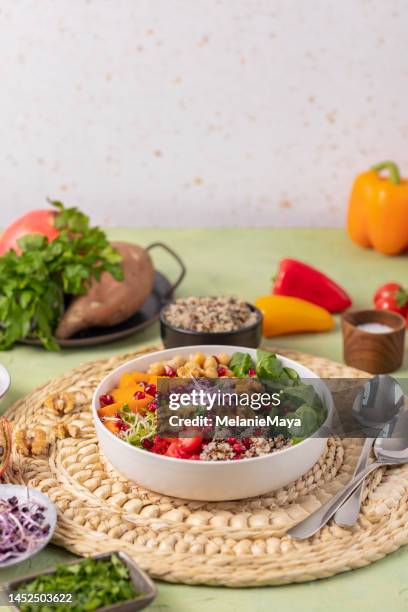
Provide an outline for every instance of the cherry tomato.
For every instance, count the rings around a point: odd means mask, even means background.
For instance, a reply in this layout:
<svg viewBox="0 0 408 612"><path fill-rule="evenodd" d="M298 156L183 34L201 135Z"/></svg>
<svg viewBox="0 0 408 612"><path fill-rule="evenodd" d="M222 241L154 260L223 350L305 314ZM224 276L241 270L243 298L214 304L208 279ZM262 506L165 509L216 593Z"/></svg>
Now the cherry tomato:
<svg viewBox="0 0 408 612"><path fill-rule="evenodd" d="M402 289L402 286L398 283L394 282L390 282L382 285L375 291L373 298L374 303L381 297L387 297L391 295L395 295L398 291Z"/></svg>
<svg viewBox="0 0 408 612"><path fill-rule="evenodd" d="M180 438L179 441L179 445L183 450L184 452L191 453L197 449L198 449L202 442L202 437L193 437L191 438Z"/></svg>
<svg viewBox="0 0 408 612"><path fill-rule="evenodd" d="M408 305L402 306L398 306L395 296L390 295L390 296L381 297L375 302L375 306L377 310L386 310L398 313L405 317L408 313Z"/></svg>
<svg viewBox="0 0 408 612"><path fill-rule="evenodd" d="M178 442L175 441L170 444L165 453L166 456L169 456L175 458L181 458L180 455Z"/></svg>
<svg viewBox="0 0 408 612"><path fill-rule="evenodd" d="M54 226L55 211L46 210L33 210L20 217L7 228L2 235L0 241L0 256L8 251L13 249L20 255L21 249L17 246L17 241L24 236L30 234L40 234L46 236L50 242L58 236L59 232Z"/></svg>
<svg viewBox="0 0 408 612"><path fill-rule="evenodd" d="M184 438L172 439L172 440L165 454L168 456L173 457L184 459L189 459L198 453L193 452L198 450L202 443L202 437L194 437L192 438Z"/></svg>

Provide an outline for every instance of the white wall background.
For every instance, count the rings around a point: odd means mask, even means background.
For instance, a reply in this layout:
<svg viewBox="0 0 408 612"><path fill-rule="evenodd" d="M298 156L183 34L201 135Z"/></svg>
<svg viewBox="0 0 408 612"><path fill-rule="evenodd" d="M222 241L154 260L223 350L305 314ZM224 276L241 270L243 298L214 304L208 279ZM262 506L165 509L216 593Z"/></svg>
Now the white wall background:
<svg viewBox="0 0 408 612"><path fill-rule="evenodd" d="M112 225L305 225L334 226L343 224L348 193L353 174L386 157L398 160L408 175L408 0L195 0L1 0L0 11L0 227L31 207L42 207L47 194L81 206L100 223Z"/></svg>

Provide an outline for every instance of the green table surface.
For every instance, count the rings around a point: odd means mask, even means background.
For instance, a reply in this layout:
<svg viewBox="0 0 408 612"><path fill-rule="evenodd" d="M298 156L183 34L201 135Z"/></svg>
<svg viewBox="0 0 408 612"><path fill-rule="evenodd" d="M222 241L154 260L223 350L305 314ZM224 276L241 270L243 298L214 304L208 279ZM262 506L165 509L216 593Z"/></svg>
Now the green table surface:
<svg viewBox="0 0 408 612"><path fill-rule="evenodd" d="M352 296L355 307L370 307L373 291L379 284L388 280L406 281L407 257L388 258L369 250L362 250L350 242L342 230L328 229L125 229L109 229L110 238L129 240L145 246L154 241L163 241L175 249L185 261L188 272L177 295L235 294L250 301L270 291L272 277L281 257L295 257L320 267L346 287ZM408 610L408 546L367 567L320 581L294 585L248 589L236 589L175 585L158 582L158 596L150 609L154 611L188 612L193 611L245 611L262 612L266 610L309 611L385 610ZM146 330L127 339L105 346L49 353L39 348L20 346L0 355L0 359L11 373L12 387L0 406L2 411L40 384L83 362L135 350L141 347L156 344L159 340L159 327L156 323ZM304 334L278 338L265 343L310 353L342 362L341 332L337 320L335 331L323 334ZM72 554L54 546L49 546L28 562L0 571L0 582L44 568L58 561L72 559ZM157 268L172 278L176 277L177 267L164 253L154 255ZM400 376L408 376L408 362L406 358Z"/></svg>

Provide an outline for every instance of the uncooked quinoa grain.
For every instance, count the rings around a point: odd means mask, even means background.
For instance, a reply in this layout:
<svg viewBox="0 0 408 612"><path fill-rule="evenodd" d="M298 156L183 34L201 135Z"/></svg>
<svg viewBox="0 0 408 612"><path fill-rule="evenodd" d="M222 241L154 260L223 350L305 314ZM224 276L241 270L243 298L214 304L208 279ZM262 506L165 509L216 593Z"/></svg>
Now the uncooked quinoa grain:
<svg viewBox="0 0 408 612"><path fill-rule="evenodd" d="M170 324L183 329L200 332L226 332L235 331L253 324L257 321L256 313L252 311L245 302L235 297L191 297L187 298L180 298L166 308L164 314L165 318Z"/></svg>

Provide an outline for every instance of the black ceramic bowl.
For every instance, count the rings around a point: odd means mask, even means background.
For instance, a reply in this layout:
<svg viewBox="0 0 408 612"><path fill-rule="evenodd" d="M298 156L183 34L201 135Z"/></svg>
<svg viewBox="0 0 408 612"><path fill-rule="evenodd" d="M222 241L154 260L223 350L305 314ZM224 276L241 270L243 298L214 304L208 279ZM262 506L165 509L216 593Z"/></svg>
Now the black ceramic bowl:
<svg viewBox="0 0 408 612"><path fill-rule="evenodd" d="M250 348L257 348L260 343L262 335L262 315L261 311L251 304L247 303L248 307L258 316L256 322L249 326L241 328L235 331L227 332L200 332L179 328L169 323L165 318L164 313L166 306L160 311L160 325L161 337L165 348L175 348L180 346L201 345L220 345L243 346Z"/></svg>

